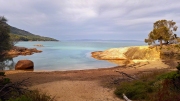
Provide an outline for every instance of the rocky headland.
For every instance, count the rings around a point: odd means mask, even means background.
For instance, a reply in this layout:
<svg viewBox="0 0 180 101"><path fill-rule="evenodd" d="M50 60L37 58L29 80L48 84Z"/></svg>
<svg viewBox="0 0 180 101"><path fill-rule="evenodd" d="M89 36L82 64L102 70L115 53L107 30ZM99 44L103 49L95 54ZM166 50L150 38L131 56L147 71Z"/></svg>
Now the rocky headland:
<svg viewBox="0 0 180 101"><path fill-rule="evenodd" d="M99 60L106 60L113 63L118 64L120 66L124 65L128 66L140 64L144 63L147 64L152 61L169 61L169 63L171 63L170 61L176 61L172 63L172 65L176 65L180 58L180 46L177 44L172 44L170 45L163 45L162 47L158 46L134 46L130 47L116 48L112 48L104 51L100 51L92 52L92 57Z"/></svg>
<svg viewBox="0 0 180 101"><path fill-rule="evenodd" d="M14 46L10 51L6 52L6 55L10 57L15 57L21 55L31 55L35 53L39 53L43 51L39 50L35 49L37 48L30 48L20 47Z"/></svg>
<svg viewBox="0 0 180 101"><path fill-rule="evenodd" d="M116 48L112 48L104 51L100 51L92 52L92 57L99 60L107 60L113 62L111 61L115 60L119 62L123 65L124 64L130 64L140 62L146 61L150 61L159 60L160 58L160 53L159 49L155 47L143 46L132 46L132 47Z"/></svg>
<svg viewBox="0 0 180 101"><path fill-rule="evenodd" d="M92 57L97 58L95 59L106 60L124 60L128 59L133 60L135 59L142 60L146 59L149 60L159 59L160 57L160 53L159 49L155 48L156 47L152 48L148 46L133 46L131 47L117 48L113 48L103 51L92 52Z"/></svg>

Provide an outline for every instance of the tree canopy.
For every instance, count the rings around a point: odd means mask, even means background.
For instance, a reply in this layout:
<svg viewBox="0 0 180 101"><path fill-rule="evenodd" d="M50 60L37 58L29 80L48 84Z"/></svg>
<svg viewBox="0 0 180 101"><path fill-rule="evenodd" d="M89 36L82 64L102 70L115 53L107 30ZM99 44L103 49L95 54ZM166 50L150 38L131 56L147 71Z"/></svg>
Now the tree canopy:
<svg viewBox="0 0 180 101"><path fill-rule="evenodd" d="M7 23L7 19L5 17L1 16L0 17L0 55L4 52L2 51L9 50L11 47L10 36L9 35L10 29L8 24Z"/></svg>
<svg viewBox="0 0 180 101"><path fill-rule="evenodd" d="M172 20L166 21L168 20L159 20L155 22L153 28L153 30L149 33L148 38L149 39L145 39L145 42L149 44L150 45L154 43L155 43L156 39L157 40L159 41L161 46L162 46L162 42L164 41L164 42L168 43L173 40L177 38L177 36L174 32L176 31L178 27L176 26L176 22L175 22Z"/></svg>

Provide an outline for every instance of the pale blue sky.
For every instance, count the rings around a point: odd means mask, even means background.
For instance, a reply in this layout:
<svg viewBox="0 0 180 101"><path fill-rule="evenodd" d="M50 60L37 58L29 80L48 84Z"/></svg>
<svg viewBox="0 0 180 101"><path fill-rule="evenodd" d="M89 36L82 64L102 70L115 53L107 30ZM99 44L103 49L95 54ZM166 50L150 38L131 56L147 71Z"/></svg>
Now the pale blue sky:
<svg viewBox="0 0 180 101"><path fill-rule="evenodd" d="M177 22L176 26L180 26L180 0L0 0L0 15L4 16L8 19L8 23L13 26L30 32L34 34L51 37L61 40L82 39L90 39L113 40L144 40L148 35L148 34L152 29L154 22L161 19L173 20ZM180 36L180 28L176 33Z"/></svg>

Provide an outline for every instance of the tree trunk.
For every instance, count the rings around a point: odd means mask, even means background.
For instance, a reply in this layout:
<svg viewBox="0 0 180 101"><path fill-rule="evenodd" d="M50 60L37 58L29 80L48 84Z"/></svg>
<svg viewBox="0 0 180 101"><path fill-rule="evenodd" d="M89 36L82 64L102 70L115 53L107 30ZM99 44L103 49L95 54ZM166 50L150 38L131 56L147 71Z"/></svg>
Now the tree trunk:
<svg viewBox="0 0 180 101"><path fill-rule="evenodd" d="M160 41L160 47L162 47L162 40L158 40Z"/></svg>

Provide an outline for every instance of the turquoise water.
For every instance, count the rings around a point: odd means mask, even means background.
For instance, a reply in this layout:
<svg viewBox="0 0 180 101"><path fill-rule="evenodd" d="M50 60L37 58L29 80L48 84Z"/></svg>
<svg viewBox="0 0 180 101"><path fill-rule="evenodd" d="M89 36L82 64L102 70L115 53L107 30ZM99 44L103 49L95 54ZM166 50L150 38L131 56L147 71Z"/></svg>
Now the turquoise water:
<svg viewBox="0 0 180 101"><path fill-rule="evenodd" d="M106 61L101 60L97 60L91 57L91 52L96 51L102 51L111 48L115 48L128 46L132 46L145 45L145 43L140 41L72 41L52 42L43 42L40 41L36 42L20 42L15 45L29 48L36 48L43 51L42 53L36 53L32 55L23 56L19 56L14 58L13 59L16 64L18 60L25 59L29 59L33 61L35 66L34 65L34 70L70 70L89 69L101 68L108 67L112 67L117 65L110 63ZM37 44L41 44L45 47L39 47L33 46Z"/></svg>

